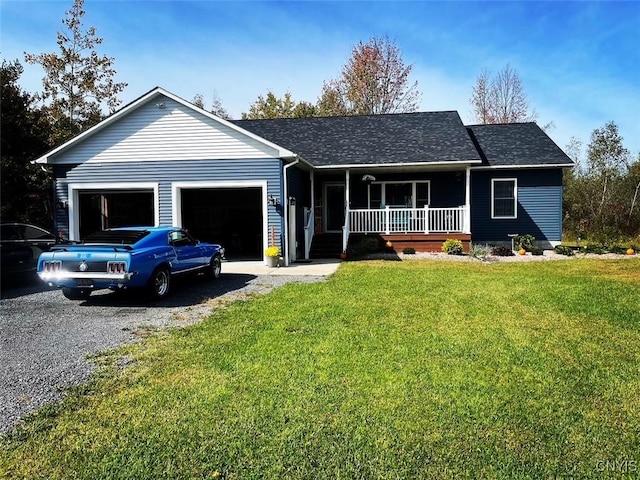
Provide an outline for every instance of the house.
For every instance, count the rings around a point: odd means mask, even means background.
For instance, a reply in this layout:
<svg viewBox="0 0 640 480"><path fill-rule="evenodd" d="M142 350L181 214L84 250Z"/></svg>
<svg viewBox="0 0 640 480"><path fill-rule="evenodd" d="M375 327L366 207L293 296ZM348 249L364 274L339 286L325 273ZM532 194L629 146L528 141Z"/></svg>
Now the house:
<svg viewBox="0 0 640 480"><path fill-rule="evenodd" d="M176 225L186 227L198 238L224 244L230 258L262 259L267 245L278 245L287 263L315 254L338 255L356 235L379 235L398 246L413 246L419 251L438 250L446 238L459 238L467 249L471 241L485 243L510 242L509 234L532 234L546 246L560 243L562 230L562 170L574 164L535 123L464 126L456 111L343 117L225 121L158 87L142 96L98 124L36 160L53 168L56 212L55 229L70 239L79 240L96 229L132 225Z"/></svg>

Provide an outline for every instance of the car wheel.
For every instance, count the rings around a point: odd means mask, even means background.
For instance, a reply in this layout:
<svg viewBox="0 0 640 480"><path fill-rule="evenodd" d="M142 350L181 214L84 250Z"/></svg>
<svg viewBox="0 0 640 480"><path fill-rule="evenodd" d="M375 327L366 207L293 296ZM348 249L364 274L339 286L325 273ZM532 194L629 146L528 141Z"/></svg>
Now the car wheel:
<svg viewBox="0 0 640 480"><path fill-rule="evenodd" d="M75 288L63 287L62 290L63 295L68 299L73 300L85 300L89 298L93 290L89 289Z"/></svg>
<svg viewBox="0 0 640 480"><path fill-rule="evenodd" d="M205 275L209 278L214 280L220 277L221 273L221 260L220 256L216 256L211 259L209 266L205 269Z"/></svg>
<svg viewBox="0 0 640 480"><path fill-rule="evenodd" d="M165 268L157 268L153 273L149 281L148 287L151 295L155 298L160 299L164 298L169 295L171 280L169 271Z"/></svg>

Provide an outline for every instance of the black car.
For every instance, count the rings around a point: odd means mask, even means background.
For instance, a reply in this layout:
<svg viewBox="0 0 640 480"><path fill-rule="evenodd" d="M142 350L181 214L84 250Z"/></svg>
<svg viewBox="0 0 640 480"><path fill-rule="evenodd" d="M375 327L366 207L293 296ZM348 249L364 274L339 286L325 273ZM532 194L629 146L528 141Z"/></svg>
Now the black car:
<svg viewBox="0 0 640 480"><path fill-rule="evenodd" d="M55 236L49 232L39 227L27 224L17 223L0 224L0 245L1 259L0 268L2 275L6 279L7 274L30 272L36 270L38 258L43 251L48 251L56 242Z"/></svg>

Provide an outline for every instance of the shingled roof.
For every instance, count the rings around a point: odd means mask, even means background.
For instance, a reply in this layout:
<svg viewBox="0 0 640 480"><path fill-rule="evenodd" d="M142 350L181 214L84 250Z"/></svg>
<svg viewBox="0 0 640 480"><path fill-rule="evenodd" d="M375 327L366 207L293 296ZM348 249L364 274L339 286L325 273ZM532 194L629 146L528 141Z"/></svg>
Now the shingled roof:
<svg viewBox="0 0 640 480"><path fill-rule="evenodd" d="M448 162L457 163L480 163L481 157L456 111L446 111L383 115L256 120L237 120L234 124L267 140L294 152L312 165L318 167L334 167L366 165L423 164Z"/></svg>
<svg viewBox="0 0 640 480"><path fill-rule="evenodd" d="M483 166L499 167L504 166L571 166L573 162L536 123L513 123L508 124L473 125L466 127L483 159Z"/></svg>

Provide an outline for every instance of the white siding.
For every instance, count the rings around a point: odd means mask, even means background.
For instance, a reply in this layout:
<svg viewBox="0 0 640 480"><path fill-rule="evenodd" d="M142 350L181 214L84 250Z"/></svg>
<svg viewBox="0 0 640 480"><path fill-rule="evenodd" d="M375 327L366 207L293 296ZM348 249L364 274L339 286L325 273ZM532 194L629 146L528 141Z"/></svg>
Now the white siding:
<svg viewBox="0 0 640 480"><path fill-rule="evenodd" d="M53 161L58 164L69 164L142 161L182 160L251 159L278 158L278 151L262 143L164 96L156 96L118 121L66 150L56 154ZM161 103L165 108L157 107Z"/></svg>

